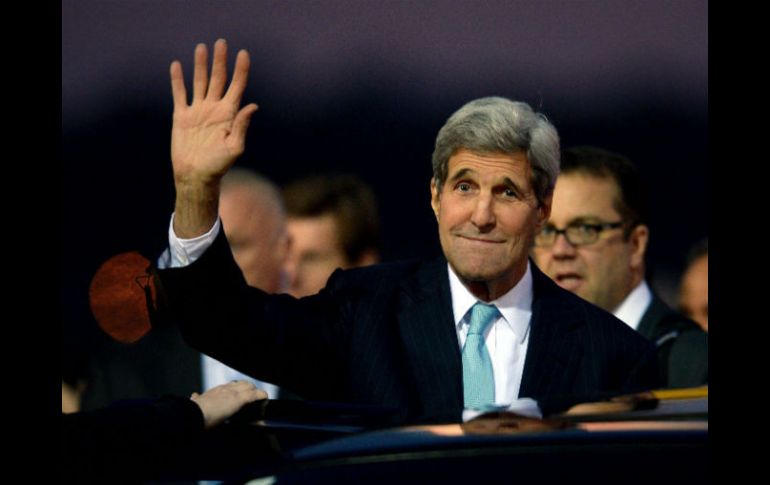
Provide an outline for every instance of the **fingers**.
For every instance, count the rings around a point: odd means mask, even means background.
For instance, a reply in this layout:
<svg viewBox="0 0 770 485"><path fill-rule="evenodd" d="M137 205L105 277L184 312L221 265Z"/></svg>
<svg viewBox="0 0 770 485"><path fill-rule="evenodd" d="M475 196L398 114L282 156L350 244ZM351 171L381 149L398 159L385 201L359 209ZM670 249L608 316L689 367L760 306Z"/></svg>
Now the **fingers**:
<svg viewBox="0 0 770 485"><path fill-rule="evenodd" d="M174 109L175 111L187 106L187 96L182 69L181 62L174 60L171 65L170 72Z"/></svg>
<svg viewBox="0 0 770 485"><path fill-rule="evenodd" d="M252 401L266 399L268 398L268 395L266 391L262 389L256 388L255 387L252 393L254 397L250 400Z"/></svg>
<svg viewBox="0 0 770 485"><path fill-rule="evenodd" d="M245 50L240 50L237 56L232 80L224 98L229 102L231 102L236 106L240 105L241 99L247 83L250 64L250 60L248 52Z"/></svg>
<svg viewBox="0 0 770 485"><path fill-rule="evenodd" d="M214 49L212 71L207 97L216 100L221 98L227 78L226 65L226 56L227 44L224 39L218 39L214 45Z"/></svg>
<svg viewBox="0 0 770 485"><path fill-rule="evenodd" d="M244 403L252 402L268 398L267 392L262 389L258 388L252 384L248 385L250 386L238 390L240 396Z"/></svg>
<svg viewBox="0 0 770 485"><path fill-rule="evenodd" d="M205 97L208 85L208 72L207 67L208 53L206 45L201 43L196 46L194 57L193 99L193 103L200 101Z"/></svg>
<svg viewBox="0 0 770 485"><path fill-rule="evenodd" d="M238 398L242 403L251 402L262 399L266 399L268 397L267 392L257 387L251 382L244 380L236 380L222 386L227 388L238 396Z"/></svg>
<svg viewBox="0 0 770 485"><path fill-rule="evenodd" d="M233 150L237 153L244 151L246 134L252 115L258 110L258 106L254 103L250 103L249 105L243 107L237 114L233 122L231 132L229 136L233 140L232 145Z"/></svg>
<svg viewBox="0 0 770 485"><path fill-rule="evenodd" d="M205 98L217 101L221 98L227 81L226 55L227 51L227 44L225 39L218 39L214 45L211 77L209 81L207 64L208 60L208 52L206 44L200 43L196 46L194 56L193 91L192 102L201 101ZM240 103L247 83L250 64L249 53L245 50L240 50L237 56L232 80L224 97L227 102L232 103L237 107ZM174 61L170 66L172 89L175 110L187 106L187 95L180 61Z"/></svg>

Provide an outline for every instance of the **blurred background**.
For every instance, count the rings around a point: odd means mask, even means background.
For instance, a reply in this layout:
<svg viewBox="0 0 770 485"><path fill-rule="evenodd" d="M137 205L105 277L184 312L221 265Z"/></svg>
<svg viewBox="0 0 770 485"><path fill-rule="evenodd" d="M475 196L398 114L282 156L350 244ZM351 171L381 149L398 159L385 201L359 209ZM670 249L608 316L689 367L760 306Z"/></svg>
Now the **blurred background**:
<svg viewBox="0 0 770 485"><path fill-rule="evenodd" d="M61 280L63 352L78 354L96 328L88 308L88 282L100 264L116 253L137 249L149 256L157 255L165 243L174 196L169 154L172 103L168 75L170 61L180 59L189 78L195 43L228 39L230 67L238 48L248 49L253 60L245 100L260 104L249 131L246 153L236 164L254 168L281 185L313 172L354 172L373 187L381 208L384 260L437 255L440 250L435 222L429 204L430 159L437 131L452 112L473 98L498 95L524 101L548 116L560 132L563 147L589 143L625 154L637 164L651 189L652 236L648 256L652 285L671 304L688 247L708 233L708 78L708 4L706 0L541 0L327 1L75 0L62 2L62 93Z"/></svg>

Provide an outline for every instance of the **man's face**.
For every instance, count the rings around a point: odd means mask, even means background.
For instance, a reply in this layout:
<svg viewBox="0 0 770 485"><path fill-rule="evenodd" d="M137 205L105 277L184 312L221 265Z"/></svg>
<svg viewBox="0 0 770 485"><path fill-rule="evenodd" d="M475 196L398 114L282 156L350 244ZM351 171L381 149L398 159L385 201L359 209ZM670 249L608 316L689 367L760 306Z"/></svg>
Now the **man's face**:
<svg viewBox="0 0 770 485"><path fill-rule="evenodd" d="M704 331L708 331L708 255L704 255L693 262L688 269L682 279L682 285L680 293L680 308L683 313L697 323Z"/></svg>
<svg viewBox="0 0 770 485"><path fill-rule="evenodd" d="M596 242L587 245L577 246L570 243L563 234L558 234L552 246L534 248L533 255L538 266L560 286L601 307L610 312L614 311L643 276L643 260L647 237L647 227L642 225L635 228L627 241L623 236L624 227L602 230ZM623 220L612 204L619 194L617 186L613 179L576 173L560 175L555 186L551 216L547 224L557 229L564 229L571 225L613 223Z"/></svg>
<svg viewBox="0 0 770 485"><path fill-rule="evenodd" d="M287 226L290 240L289 256L286 267L289 280L289 293L297 298L314 294L324 287L329 277L335 269L349 267L348 262L337 236L336 220L332 214L325 214L318 217L289 218Z"/></svg>
<svg viewBox="0 0 770 485"><path fill-rule="evenodd" d="M254 188L237 186L226 189L220 196L219 211L224 231L236 262L242 271L248 284L271 293L283 291L283 268L288 252L288 239L284 217L272 205L266 206L254 192Z"/></svg>
<svg viewBox="0 0 770 485"><path fill-rule="evenodd" d="M449 158L447 178L439 194L435 181L431 183L432 200L431 204L438 221L440 241L444 253L451 267L464 282L481 282L496 285L497 293L505 292L516 284L525 272L528 254L534 236L548 217L549 201L539 208L531 183L530 165L524 152L512 155L498 154L481 155L462 149Z"/></svg>

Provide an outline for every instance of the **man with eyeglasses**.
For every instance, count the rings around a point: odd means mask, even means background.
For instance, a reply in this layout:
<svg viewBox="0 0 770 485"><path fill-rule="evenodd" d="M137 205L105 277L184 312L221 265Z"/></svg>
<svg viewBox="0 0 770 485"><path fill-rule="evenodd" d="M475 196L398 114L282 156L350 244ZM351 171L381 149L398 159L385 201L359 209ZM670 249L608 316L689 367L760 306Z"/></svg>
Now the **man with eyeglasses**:
<svg viewBox="0 0 770 485"><path fill-rule="evenodd" d="M658 345L660 372L668 387L682 387L706 384L708 378L707 355L707 336L692 322L668 307L651 289L645 279L645 254L649 238L644 188L633 164L626 157L594 147L577 147L563 151L560 173L554 191L552 210L549 221L536 236L533 254L537 265L560 286L608 311Z"/></svg>

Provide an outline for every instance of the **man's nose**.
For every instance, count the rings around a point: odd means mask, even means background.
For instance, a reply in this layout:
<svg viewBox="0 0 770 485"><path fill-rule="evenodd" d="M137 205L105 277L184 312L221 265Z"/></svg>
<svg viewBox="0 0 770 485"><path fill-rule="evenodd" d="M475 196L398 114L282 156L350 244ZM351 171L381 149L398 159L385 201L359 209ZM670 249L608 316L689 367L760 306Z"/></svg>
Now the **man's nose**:
<svg viewBox="0 0 770 485"><path fill-rule="evenodd" d="M551 250L555 258L568 258L576 256L576 247L571 243L569 241L566 236L566 233L559 233L556 237L552 246Z"/></svg>
<svg viewBox="0 0 770 485"><path fill-rule="evenodd" d="M482 195L477 198L471 219L472 223L481 230L490 229L495 225L496 220L494 212L494 201L492 195Z"/></svg>

